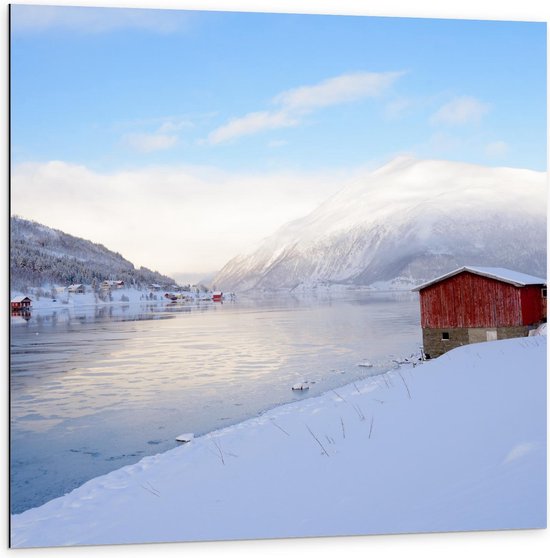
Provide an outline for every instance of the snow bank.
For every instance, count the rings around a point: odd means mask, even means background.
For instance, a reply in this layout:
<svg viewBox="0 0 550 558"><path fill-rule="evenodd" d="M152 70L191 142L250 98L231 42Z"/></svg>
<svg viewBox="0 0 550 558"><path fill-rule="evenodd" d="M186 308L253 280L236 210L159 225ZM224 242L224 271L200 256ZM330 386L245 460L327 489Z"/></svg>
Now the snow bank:
<svg viewBox="0 0 550 558"><path fill-rule="evenodd" d="M546 336L538 336L465 346L418 367L406 366L316 397L276 408L258 417L196 439L187 444L90 481L70 494L11 518L13 547L258 538L546 527Z"/></svg>

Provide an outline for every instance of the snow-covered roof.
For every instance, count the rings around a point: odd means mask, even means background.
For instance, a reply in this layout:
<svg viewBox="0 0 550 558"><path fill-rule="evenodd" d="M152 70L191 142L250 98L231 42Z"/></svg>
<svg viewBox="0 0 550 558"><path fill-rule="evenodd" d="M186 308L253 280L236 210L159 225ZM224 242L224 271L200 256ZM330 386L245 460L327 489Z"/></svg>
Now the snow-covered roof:
<svg viewBox="0 0 550 558"><path fill-rule="evenodd" d="M544 279L505 268L472 266L464 266L444 275L422 284L411 290L415 291L419 291L431 285L466 271L479 275L501 281L520 287L528 285L546 285L546 279Z"/></svg>
<svg viewBox="0 0 550 558"><path fill-rule="evenodd" d="M11 300L12 303L19 303L25 300L31 300L29 297L25 296L19 296L12 299Z"/></svg>

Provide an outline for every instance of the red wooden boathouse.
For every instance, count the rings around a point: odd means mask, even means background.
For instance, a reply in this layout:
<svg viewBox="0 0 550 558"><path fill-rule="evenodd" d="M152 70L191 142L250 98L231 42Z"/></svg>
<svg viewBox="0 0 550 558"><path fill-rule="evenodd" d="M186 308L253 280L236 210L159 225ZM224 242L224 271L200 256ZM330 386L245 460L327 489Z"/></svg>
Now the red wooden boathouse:
<svg viewBox="0 0 550 558"><path fill-rule="evenodd" d="M10 302L11 308L13 310L19 310L30 309L32 302L30 298L25 296L14 297Z"/></svg>
<svg viewBox="0 0 550 558"><path fill-rule="evenodd" d="M470 343L514 337L527 336L529 331L546 321L546 280L537 277L502 268L465 266L412 289L419 292L424 350L427 358L434 358L453 348Z"/></svg>

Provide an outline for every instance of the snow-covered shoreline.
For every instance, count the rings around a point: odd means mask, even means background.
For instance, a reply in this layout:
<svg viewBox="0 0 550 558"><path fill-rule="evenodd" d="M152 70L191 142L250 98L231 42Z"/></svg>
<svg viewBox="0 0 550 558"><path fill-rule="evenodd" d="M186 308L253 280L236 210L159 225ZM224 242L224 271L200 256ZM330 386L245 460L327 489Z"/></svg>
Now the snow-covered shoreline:
<svg viewBox="0 0 550 558"><path fill-rule="evenodd" d="M260 416L198 438L182 446L92 480L67 495L12 517L11 545L15 547L233 539L523 528L543 528L546 524L546 337L538 336L465 346L418 367L407 366L318 396L272 409Z"/></svg>
<svg viewBox="0 0 550 558"><path fill-rule="evenodd" d="M68 293L66 288L61 286L55 287L56 294L53 298L47 288L33 287L29 293L18 290L13 290L10 296L30 296L32 300L32 310L40 310L100 306L105 305L150 302L170 302L163 294L172 293L171 289L157 289L126 287L104 291L93 292L90 286L86 284L84 293ZM212 300L212 292L183 291L178 295L190 302ZM47 292L48 296L42 295L37 297L35 292L39 290Z"/></svg>

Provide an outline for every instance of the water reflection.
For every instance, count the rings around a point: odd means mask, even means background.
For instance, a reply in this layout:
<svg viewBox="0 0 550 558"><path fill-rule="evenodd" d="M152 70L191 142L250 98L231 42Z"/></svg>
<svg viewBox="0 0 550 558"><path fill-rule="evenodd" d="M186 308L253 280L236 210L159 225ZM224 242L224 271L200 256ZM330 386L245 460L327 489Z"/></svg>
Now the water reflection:
<svg viewBox="0 0 550 558"><path fill-rule="evenodd" d="M12 511L19 511L37 505L78 485L92 477L175 446L174 437L183 430L200 434L243 419L273 406L300 397L289 389L296 381L314 380L307 397L387 368L392 358L413 352L420 342L417 298L362 294L320 299L275 296L240 300L236 303L191 305L157 304L114 306L32 315L32 319L11 329L11 417ZM356 363L367 358L376 366L371 370L358 368Z"/></svg>

